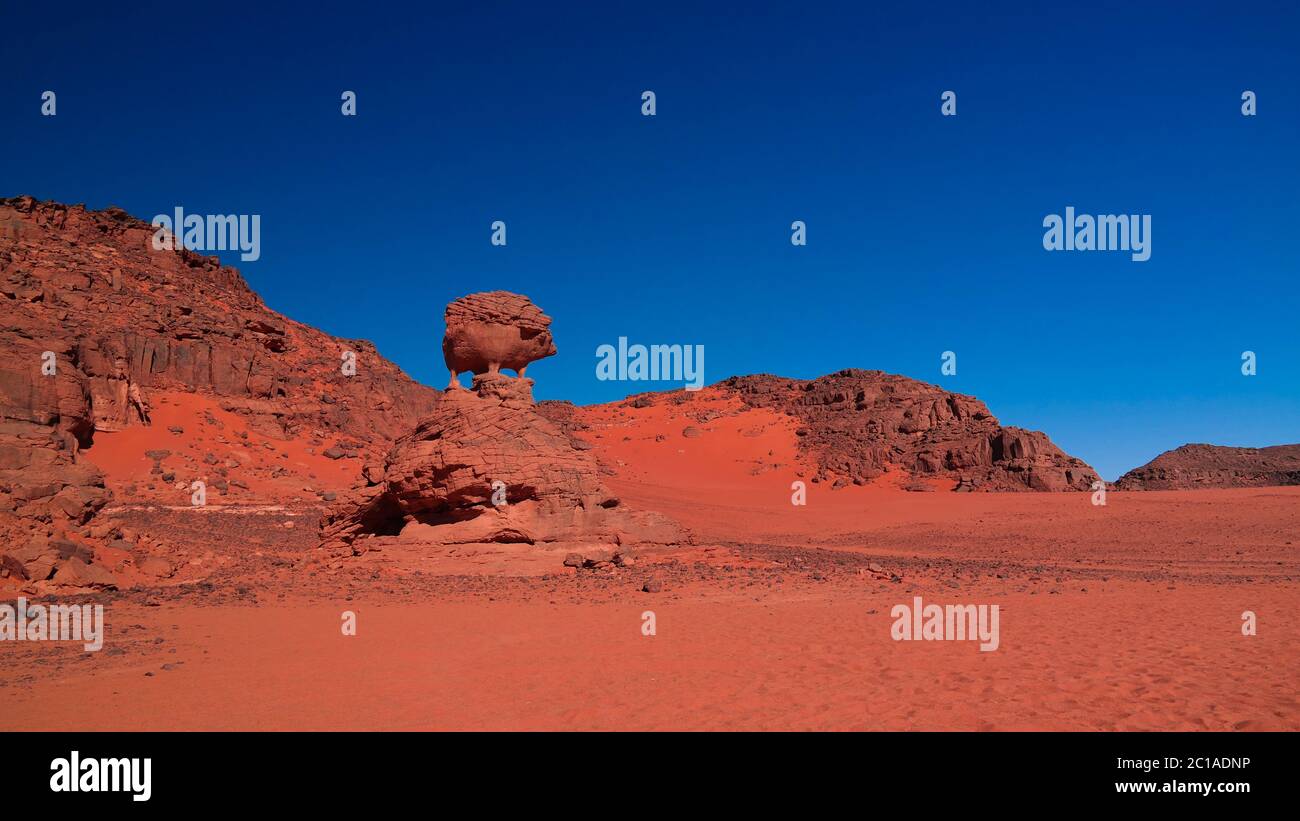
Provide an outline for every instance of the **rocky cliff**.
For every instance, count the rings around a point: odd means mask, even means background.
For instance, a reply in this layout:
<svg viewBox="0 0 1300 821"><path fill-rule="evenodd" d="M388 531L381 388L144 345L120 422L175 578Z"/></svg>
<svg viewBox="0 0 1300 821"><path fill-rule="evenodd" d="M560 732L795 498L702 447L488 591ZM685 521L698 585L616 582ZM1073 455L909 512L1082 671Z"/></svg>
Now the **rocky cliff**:
<svg viewBox="0 0 1300 821"><path fill-rule="evenodd" d="M839 485L870 482L893 466L919 478L950 478L956 491L1060 491L1089 490L1099 475L1086 463L1061 451L1041 432L1002 425L981 401L906 377L875 371L849 369L811 380L797 380L765 375L732 377L716 387L737 394L748 406L768 408L797 418L802 424L797 432L801 450L813 456L819 469L816 479Z"/></svg>
<svg viewBox="0 0 1300 821"><path fill-rule="evenodd" d="M365 341L340 339L288 319L267 308L235 269L192 251L154 250L154 227L115 208L98 211L19 197L0 201L0 463L0 576L42 582L70 566L95 587L112 583L105 573L92 571L93 517L109 500L101 473L78 456L102 433L150 424L151 395L168 390L205 394L264 436L283 439L301 436L344 437L355 450L379 453L433 406L436 392L411 380ZM355 359L355 373L342 367L348 353Z"/></svg>

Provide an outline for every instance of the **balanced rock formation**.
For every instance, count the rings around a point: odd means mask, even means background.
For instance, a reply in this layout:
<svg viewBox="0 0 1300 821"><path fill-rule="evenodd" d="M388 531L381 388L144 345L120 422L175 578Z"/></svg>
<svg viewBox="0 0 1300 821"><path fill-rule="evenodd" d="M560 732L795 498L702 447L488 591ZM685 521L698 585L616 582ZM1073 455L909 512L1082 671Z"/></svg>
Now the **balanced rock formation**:
<svg viewBox="0 0 1300 821"><path fill-rule="evenodd" d="M1162 454L1147 464L1126 473L1114 485L1123 490L1172 490L1300 485L1300 444L1253 448L1231 447L1202 444L1187 444Z"/></svg>
<svg viewBox="0 0 1300 821"><path fill-rule="evenodd" d="M536 410L529 377L500 374L499 367L526 367L529 361L555 352L545 327L550 321L524 297L497 291L459 299L450 310L444 351L490 351L482 360L448 357L449 369L478 369L470 392L457 385L444 392L431 413L392 446L382 469L369 474L365 484L340 500L321 520L321 538L326 547L346 545L361 553L367 536L401 536L403 540L441 544L486 543L522 543L561 551L593 545L614 548L638 544L675 544L685 538L676 524L659 514L626 510L599 480L600 469L593 455ZM464 306L513 305L523 318L514 326L506 326L504 312L491 313L492 322L462 321Z"/></svg>
<svg viewBox="0 0 1300 821"><path fill-rule="evenodd" d="M94 445L95 435L151 423L152 394L167 391L206 394L267 438L344 437L377 456L435 404L436 391L413 382L365 341L338 339L269 311L236 270L190 250L154 250L154 227L115 208L99 211L18 197L0 200L0 492L0 569L29 583L56 579L63 563L93 565L95 524L88 520L109 499L102 476L80 456ZM59 547L49 567L50 543L76 540L85 550ZM343 374L345 354L352 354L356 372ZM101 587L106 580L93 571L86 577Z"/></svg>
<svg viewBox="0 0 1300 821"><path fill-rule="evenodd" d="M556 349L549 330L551 319L526 297L504 291L495 291L472 294L449 303L445 313L446 331L443 342L444 359L451 374L450 388L460 387L458 375L464 372L495 375L504 367L513 370L522 378L530 362L556 354Z"/></svg>
<svg viewBox="0 0 1300 821"><path fill-rule="evenodd" d="M816 479L842 486L849 483L864 484L896 467L919 479L940 478L952 480L957 491L1087 491L1098 478L1097 472L1080 460L1062 452L1044 433L1001 425L984 404L973 397L952 393L930 384L880 371L849 369L811 380L800 380L764 375L731 378L718 384L720 389L732 391L751 407L769 408L796 418L803 424L797 432L801 450L813 456L819 467Z"/></svg>

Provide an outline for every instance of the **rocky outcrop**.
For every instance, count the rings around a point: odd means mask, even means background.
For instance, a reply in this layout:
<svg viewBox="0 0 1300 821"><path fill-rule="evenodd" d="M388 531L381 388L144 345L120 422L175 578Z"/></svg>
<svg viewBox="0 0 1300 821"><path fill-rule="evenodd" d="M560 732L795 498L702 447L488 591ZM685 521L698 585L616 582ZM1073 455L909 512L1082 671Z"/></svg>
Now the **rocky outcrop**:
<svg viewBox="0 0 1300 821"><path fill-rule="evenodd" d="M841 486L850 483L864 484L886 473L892 466L920 479L939 478L952 480L955 491L1051 491L1090 490L1099 475L1089 465L1059 450L1044 433L1001 425L982 402L923 382L878 371L849 369L811 380L797 380L765 375L729 378L716 387L733 392L751 407L769 408L794 417L802 423L797 433L801 450L814 458L819 469L815 479Z"/></svg>
<svg viewBox="0 0 1300 821"><path fill-rule="evenodd" d="M591 450L595 447L588 440L576 435L576 431L589 429L587 425L580 419L578 407L568 400L542 400L535 405L535 410L542 416L550 422L567 437L572 447L579 450Z"/></svg>
<svg viewBox="0 0 1300 821"><path fill-rule="evenodd" d="M526 297L505 290L472 294L449 303L445 313L446 331L443 342L444 359L451 374L450 387L460 387L457 374L465 372L494 375L503 367L514 371L522 377L531 362L557 353L549 329L551 319Z"/></svg>
<svg viewBox="0 0 1300 821"><path fill-rule="evenodd" d="M1255 448L1228 447L1203 444L1187 444L1160 455L1150 462L1123 475L1113 486L1122 490L1176 490L1210 488L1231 488L1300 485L1300 444Z"/></svg>
<svg viewBox="0 0 1300 821"><path fill-rule="evenodd" d="M80 512L64 521L62 511L84 497L84 508L99 509L106 498L103 480L79 459L79 452L94 445L95 434L150 424L150 395L157 391L199 392L215 397L223 409L245 416L250 427L270 437L345 436L378 454L433 406L437 392L413 382L365 341L340 339L284 318L267 308L236 271L215 259L186 250L154 250L152 226L115 208L98 211L20 197L0 200L0 452L20 467L0 468L0 514L11 518L7 532L49 540L71 525L73 537L90 539ZM14 550L33 552L12 539L0 546L0 565L11 571L21 562L32 577L44 576L44 560L35 568L14 558ZM54 487L49 496L32 495Z"/></svg>
<svg viewBox="0 0 1300 821"><path fill-rule="evenodd" d="M531 392L533 380L490 371L474 376L472 391L449 387L431 412L393 446L381 471L369 474L365 484L341 499L321 520L321 538L326 547L348 546L362 553L366 537L402 535L403 539L443 544L484 543L521 543L560 550L593 545L673 544L685 539L677 525L659 514L626 510L601 482L599 466L590 451L577 447L565 431L537 411ZM465 327L448 322L449 338Z"/></svg>
<svg viewBox="0 0 1300 821"><path fill-rule="evenodd" d="M46 582L62 586L104 588L116 586L115 578L94 560L95 533L88 525L111 498L99 469L75 458L75 452L56 429L38 422L15 420L0 421L0 579L43 586Z"/></svg>
<svg viewBox="0 0 1300 821"><path fill-rule="evenodd" d="M365 341L340 339L288 319L268 309L236 270L192 251L153 250L153 227L114 208L98 212L21 197L0 201L0 226L11 226L9 239L0 230L0 301L5 310L0 345L7 355L0 365L0 411L8 418L57 420L56 426L76 430L83 446L90 444L92 433L148 422L148 394L163 389L198 391L221 397L224 408L248 417L258 431L289 438L311 429L341 434L385 446L431 408L436 392L411 380ZM59 376L53 380L41 373L47 351L52 354ZM345 372L345 358L355 362L355 373Z"/></svg>

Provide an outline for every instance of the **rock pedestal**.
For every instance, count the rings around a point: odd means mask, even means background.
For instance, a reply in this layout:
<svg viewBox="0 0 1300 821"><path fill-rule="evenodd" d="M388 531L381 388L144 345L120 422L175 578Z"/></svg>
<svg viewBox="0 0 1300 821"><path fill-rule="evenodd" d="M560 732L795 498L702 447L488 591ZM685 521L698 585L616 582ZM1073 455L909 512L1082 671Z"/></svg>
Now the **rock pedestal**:
<svg viewBox="0 0 1300 821"><path fill-rule="evenodd" d="M519 543L568 549L595 544L617 546L640 543L668 544L683 540L683 534L671 520L654 513L627 511L600 481L597 460L535 409L531 378L507 376L490 367L474 377L472 390L449 387L430 414L393 445L382 472L341 500L322 520L321 533L325 545L350 544L369 535L403 535L403 539L444 544L477 543ZM464 350L472 324L453 324L450 311L445 349ZM503 291L460 299L452 305L476 304L479 296L501 303ZM499 360L500 365L526 367L525 352ZM530 304L525 298L507 294L515 305ZM453 372L469 360L448 360ZM493 339L510 338L505 331L493 331ZM526 328L521 325L514 336L522 337Z"/></svg>

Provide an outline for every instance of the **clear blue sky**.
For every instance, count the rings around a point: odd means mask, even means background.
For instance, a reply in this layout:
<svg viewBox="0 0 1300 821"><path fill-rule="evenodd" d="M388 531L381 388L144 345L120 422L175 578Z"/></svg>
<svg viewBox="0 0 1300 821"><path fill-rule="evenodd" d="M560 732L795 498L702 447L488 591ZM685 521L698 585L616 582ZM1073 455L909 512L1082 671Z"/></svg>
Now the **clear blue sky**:
<svg viewBox="0 0 1300 821"><path fill-rule="evenodd" d="M421 382L445 384L440 342L444 304L467 292L503 288L528 294L553 317L559 355L530 367L538 396L596 403L660 385L595 380L595 348L625 335L635 342L704 344L707 382L758 371L805 378L852 366L897 372L981 397L1005 423L1041 429L1110 478L1188 440L1251 446L1300 441L1300 266L1297 262L1300 178L1300 14L1295 3L1109 3L1086 5L969 3L866 10L863 5L598 3L558 13L537 4L365 4L280 14L261 4L6 4L0 38L0 193L124 208L145 220L180 205L192 213L261 213L262 259L238 266L272 308L346 338L367 338ZM1042 219L1071 205L1086 213L1151 213L1153 258L1136 264L1126 254L1044 252ZM940 92L958 92L958 117L940 117ZM340 116L342 90L358 92L358 117ZM1258 352L1259 376L1240 375L1241 351ZM57 91L58 116L40 117L40 93ZM1258 93L1258 117L1240 116L1242 90ZM958 376L940 377L940 353L958 353ZM489 244L490 222L507 221L507 247ZM807 221L809 245L792 247L789 224ZM640 116L642 90L657 92L658 116Z"/></svg>

